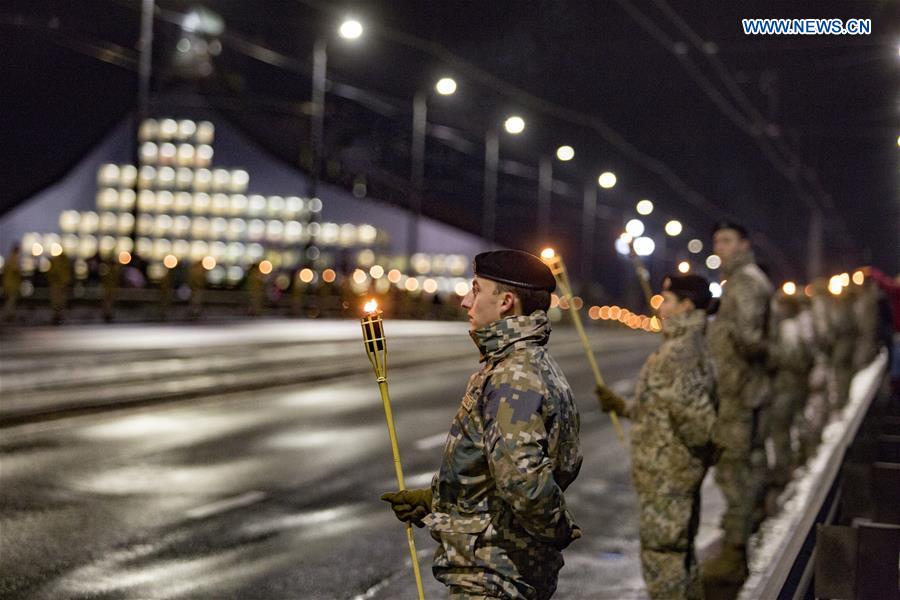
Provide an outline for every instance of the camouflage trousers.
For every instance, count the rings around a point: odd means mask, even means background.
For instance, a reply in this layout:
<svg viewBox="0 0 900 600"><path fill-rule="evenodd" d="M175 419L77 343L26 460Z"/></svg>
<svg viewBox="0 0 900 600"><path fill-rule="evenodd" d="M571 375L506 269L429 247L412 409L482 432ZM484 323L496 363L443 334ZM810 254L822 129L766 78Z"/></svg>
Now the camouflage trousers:
<svg viewBox="0 0 900 600"><path fill-rule="evenodd" d="M726 508L721 520L724 542L729 545L744 547L750 537L754 523L754 512L764 504L768 470L764 442L769 433L764 407L759 409L742 408L721 416L717 428L716 438L723 451L715 469L715 479L726 499Z"/></svg>
<svg viewBox="0 0 900 600"><path fill-rule="evenodd" d="M642 571L649 596L653 599L702 599L704 596L694 549L694 540L698 529L700 512L699 481L696 490L692 495L669 495L639 492L641 561Z"/></svg>
<svg viewBox="0 0 900 600"><path fill-rule="evenodd" d="M808 391L803 376L799 374L795 376L781 376L777 378L771 410L771 437L775 463L772 475L772 483L778 487L782 487L789 482L793 467L798 463L797 456L792 447L792 430L796 424L799 429L808 395Z"/></svg>
<svg viewBox="0 0 900 600"><path fill-rule="evenodd" d="M534 539L512 521L512 514L506 513L479 529L459 526L466 531L432 531L433 536L438 533L440 544L435 554L432 570L435 577L449 588L451 598L467 599L486 598L500 598L508 600L546 600L552 597L557 587L558 574L563 565L562 555L559 551Z"/></svg>

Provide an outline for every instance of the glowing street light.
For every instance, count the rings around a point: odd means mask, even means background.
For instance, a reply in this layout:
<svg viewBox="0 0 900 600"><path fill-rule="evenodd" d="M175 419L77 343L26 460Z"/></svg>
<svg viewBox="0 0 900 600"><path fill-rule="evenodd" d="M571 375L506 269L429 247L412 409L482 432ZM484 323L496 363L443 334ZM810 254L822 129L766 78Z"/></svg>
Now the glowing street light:
<svg viewBox="0 0 900 600"><path fill-rule="evenodd" d="M721 265L721 258L713 253L712 255L708 256L705 262L708 269L713 270L718 269Z"/></svg>
<svg viewBox="0 0 900 600"><path fill-rule="evenodd" d="M641 215L645 216L649 215L653 212L654 208L653 202L648 199L643 199L638 202L636 206L636 211Z"/></svg>
<svg viewBox="0 0 900 600"><path fill-rule="evenodd" d="M689 273L690 269L690 263L687 261L681 261L678 265L678 271L683 274Z"/></svg>
<svg viewBox="0 0 900 600"><path fill-rule="evenodd" d="M676 220L671 220L665 224L665 230L666 234L672 237L678 236L683 231L683 227L680 221Z"/></svg>
<svg viewBox="0 0 900 600"><path fill-rule="evenodd" d="M701 240L695 238L689 241L687 246L689 251L694 254L700 253L703 249L703 244Z"/></svg>
<svg viewBox="0 0 900 600"><path fill-rule="evenodd" d="M609 189L615 186L617 181L616 175L612 172L607 171L600 174L598 178L598 185L602 188Z"/></svg>
<svg viewBox="0 0 900 600"><path fill-rule="evenodd" d="M573 159L575 154L574 150L571 146L563 145L558 148L556 152L557 158L561 161L569 161Z"/></svg>
<svg viewBox="0 0 900 600"><path fill-rule="evenodd" d="M650 237L639 237L633 241L634 252L639 256L649 256L655 251L655 243Z"/></svg>
<svg viewBox="0 0 900 600"><path fill-rule="evenodd" d="M630 219L626 224L625 229L628 234L633 238L637 238L644 234L645 228L644 224L638 219Z"/></svg>
<svg viewBox="0 0 900 600"><path fill-rule="evenodd" d="M435 85L435 89L438 94L445 96L454 94L457 89L457 84L455 80L449 77L445 77L440 79L439 79Z"/></svg>
<svg viewBox="0 0 900 600"><path fill-rule="evenodd" d="M504 123L504 127L507 133L517 135L523 132L525 128L525 120L518 116L514 115L507 118Z"/></svg>
<svg viewBox="0 0 900 600"><path fill-rule="evenodd" d="M862 270L858 270L853 273L852 279L853 283L857 285L862 285L865 280L865 275Z"/></svg>
<svg viewBox="0 0 900 600"><path fill-rule="evenodd" d="M787 281L782 285L782 290L786 295L791 296L795 295L797 292L797 287L795 283L791 281Z"/></svg>
<svg viewBox="0 0 900 600"><path fill-rule="evenodd" d="M355 40L361 37L363 33L363 27L361 23L354 19L347 19L339 27L339 36L348 40Z"/></svg>

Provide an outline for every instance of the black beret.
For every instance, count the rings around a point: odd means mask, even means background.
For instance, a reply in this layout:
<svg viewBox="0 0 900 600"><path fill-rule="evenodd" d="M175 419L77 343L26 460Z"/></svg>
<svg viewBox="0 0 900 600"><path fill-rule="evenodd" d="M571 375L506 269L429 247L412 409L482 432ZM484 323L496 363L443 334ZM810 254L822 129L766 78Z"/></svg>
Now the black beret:
<svg viewBox="0 0 900 600"><path fill-rule="evenodd" d="M556 289L556 281L549 267L538 257L522 251L514 250L500 250L481 253L474 257L474 275L515 287L552 292Z"/></svg>
<svg viewBox="0 0 900 600"><path fill-rule="evenodd" d="M724 229L730 229L736 231L743 238L748 238L749 234L746 228L740 224L729 220L723 220L716 222L712 229L713 236L717 232Z"/></svg>
<svg viewBox="0 0 900 600"><path fill-rule="evenodd" d="M691 300L697 308L706 310L708 308L712 299L712 295L709 289L709 283L704 277L689 274L687 275L672 275L668 276L664 285L664 289L673 293L680 298Z"/></svg>

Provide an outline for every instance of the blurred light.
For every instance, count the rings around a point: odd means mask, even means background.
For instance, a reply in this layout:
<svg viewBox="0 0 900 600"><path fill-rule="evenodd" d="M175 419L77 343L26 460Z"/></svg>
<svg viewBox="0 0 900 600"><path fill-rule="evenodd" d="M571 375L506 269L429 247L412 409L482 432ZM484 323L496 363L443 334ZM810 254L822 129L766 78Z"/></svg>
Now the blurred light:
<svg viewBox="0 0 900 600"><path fill-rule="evenodd" d="M262 274L267 275L271 273L273 269L273 266L270 260L264 260L259 263L259 270Z"/></svg>
<svg viewBox="0 0 900 600"><path fill-rule="evenodd" d="M214 257L210 256L205 256L202 260L202 264L203 268L209 271L216 267L216 261Z"/></svg>
<svg viewBox="0 0 900 600"><path fill-rule="evenodd" d="M598 178L598 182L599 186L605 189L610 189L616 185L617 179L615 174L607 171L600 174Z"/></svg>
<svg viewBox="0 0 900 600"><path fill-rule="evenodd" d="M791 281L786 281L782 287L782 291L787 295L791 296L795 295L797 291L797 287L795 283Z"/></svg>
<svg viewBox="0 0 900 600"><path fill-rule="evenodd" d="M661 324L659 319L655 316L653 316L650 320L650 328L652 331L659 332L661 329Z"/></svg>
<svg viewBox="0 0 900 600"><path fill-rule="evenodd" d="M118 254L118 259L121 264L125 265L130 263L132 259L132 255L127 251L123 251Z"/></svg>
<svg viewBox="0 0 900 600"><path fill-rule="evenodd" d="M841 274L840 273L839 278L840 282L843 287L847 287L850 285L850 281L851 281L849 273L846 272Z"/></svg>
<svg viewBox="0 0 900 600"><path fill-rule="evenodd" d="M380 279L384 274L384 270L382 266L378 265L373 265L369 270L369 275L375 279Z"/></svg>
<svg viewBox="0 0 900 600"><path fill-rule="evenodd" d="M378 305L376 299L371 299L364 304L364 312L369 313L375 313L378 309Z"/></svg>
<svg viewBox="0 0 900 600"><path fill-rule="evenodd" d="M559 307L560 302L560 298L555 293L551 293L551 308L555 308Z"/></svg>
<svg viewBox="0 0 900 600"><path fill-rule="evenodd" d="M657 294L651 297L650 302L651 307L655 310L659 308L664 300L664 296Z"/></svg>
<svg viewBox="0 0 900 600"><path fill-rule="evenodd" d="M626 232L633 238L639 237L645 232L645 227L643 223L638 219L631 219L626 223L625 228Z"/></svg>
<svg viewBox="0 0 900 600"><path fill-rule="evenodd" d="M804 287L804 295L811 298L813 295L814 289L812 285L813 284L809 284Z"/></svg>
<svg viewBox="0 0 900 600"><path fill-rule="evenodd" d="M630 237L620 237L615 241L615 249L620 255L627 256L630 254Z"/></svg>
<svg viewBox="0 0 900 600"><path fill-rule="evenodd" d="M347 19L339 26L339 34L343 39L354 40L360 38L363 33L363 27L361 23L354 19Z"/></svg>
<svg viewBox="0 0 900 600"><path fill-rule="evenodd" d="M556 152L557 158L562 161L569 161L574 158L575 152L572 147L567 145L563 145L558 148Z"/></svg>
<svg viewBox="0 0 900 600"><path fill-rule="evenodd" d="M719 298L722 293L722 288L720 284L715 282L711 282L709 286L710 292L713 298Z"/></svg>
<svg viewBox="0 0 900 600"><path fill-rule="evenodd" d="M50 252L52 256L60 256L63 252L63 247L58 243L52 243L50 248Z"/></svg>
<svg viewBox="0 0 900 600"><path fill-rule="evenodd" d="M579 310L583 307L584 303L583 299L579 296L575 296L572 300L572 305L575 310Z"/></svg>
<svg viewBox="0 0 900 600"><path fill-rule="evenodd" d="M717 255L713 254L708 256L705 262L707 268L713 270L718 269L721 265L721 259Z"/></svg>
<svg viewBox="0 0 900 600"><path fill-rule="evenodd" d="M42 255L44 251L43 246L39 243L34 243L32 246L32 255L36 257Z"/></svg>
<svg viewBox="0 0 900 600"><path fill-rule="evenodd" d="M364 284L367 278L366 272L360 269L356 269L352 276L353 281L359 284Z"/></svg>
<svg viewBox="0 0 900 600"><path fill-rule="evenodd" d="M405 283L405 289L411 292L418 290L419 285L418 280L413 277L408 277Z"/></svg>
<svg viewBox="0 0 900 600"><path fill-rule="evenodd" d="M690 270L690 263L687 261L682 261L678 264L678 268L677 266L679 272L685 274L689 272Z"/></svg>
<svg viewBox="0 0 900 600"><path fill-rule="evenodd" d="M589 310L588 311L588 316L593 320L598 320L600 317L600 307L596 306L591 306Z"/></svg>
<svg viewBox="0 0 900 600"><path fill-rule="evenodd" d="M469 285L465 282L458 282L454 288L455 293L460 297L463 297L467 295L469 290Z"/></svg>
<svg viewBox="0 0 900 600"><path fill-rule="evenodd" d="M674 237L679 235L682 231L683 227L680 221L676 220L671 220L665 224L665 232L670 236Z"/></svg>
<svg viewBox="0 0 900 600"><path fill-rule="evenodd" d="M437 282L433 279L428 278L423 283L423 291L429 294L432 294L436 292L438 288Z"/></svg>
<svg viewBox="0 0 900 600"><path fill-rule="evenodd" d="M700 253L703 249L703 244L701 240L697 239L693 239L689 241L687 248L690 252L695 254Z"/></svg>
<svg viewBox="0 0 900 600"><path fill-rule="evenodd" d="M640 237L634 240L633 245L635 252L638 256L649 256L655 251L655 243L650 237Z"/></svg>
<svg viewBox="0 0 900 600"><path fill-rule="evenodd" d="M172 269L176 267L178 263L178 260L176 256L172 254L164 256L163 262L164 266L169 269Z"/></svg>
<svg viewBox="0 0 900 600"><path fill-rule="evenodd" d="M545 260L549 260L555 258L556 254L554 249L549 247L542 250L541 254L541 258Z"/></svg>
<svg viewBox="0 0 900 600"><path fill-rule="evenodd" d="M449 77L445 77L440 79L439 79L435 85L435 89L438 94L446 96L454 94L457 89L457 84L455 80Z"/></svg>
<svg viewBox="0 0 900 600"><path fill-rule="evenodd" d="M388 272L388 280L392 283L396 284L400 281L402 277L402 273L397 269L393 269Z"/></svg>
<svg viewBox="0 0 900 600"><path fill-rule="evenodd" d="M298 277L302 283L311 283L314 277L314 274L312 270L308 268L304 268L299 271Z"/></svg>
<svg viewBox="0 0 900 600"><path fill-rule="evenodd" d="M636 206L636 210L638 214L646 216L652 213L654 209L653 202L647 199L643 199L638 202Z"/></svg>
<svg viewBox="0 0 900 600"><path fill-rule="evenodd" d="M843 290L843 286L840 279L840 276L835 276L830 279L829 283L828 288L831 293L836 296L841 294Z"/></svg>
<svg viewBox="0 0 900 600"><path fill-rule="evenodd" d="M857 285L862 285L865 280L865 276L862 270L858 270L853 273L852 278L853 283Z"/></svg>
<svg viewBox="0 0 900 600"><path fill-rule="evenodd" d="M333 283L336 278L336 272L332 269L329 268L324 270L322 274L322 279L327 283Z"/></svg>
<svg viewBox="0 0 900 600"><path fill-rule="evenodd" d="M609 319L614 320L618 320L621 315L621 308L615 305L609 308Z"/></svg>
<svg viewBox="0 0 900 600"><path fill-rule="evenodd" d="M515 115L507 118L504 123L504 127L507 133L515 135L519 134L523 132L525 128L525 121L520 117Z"/></svg>

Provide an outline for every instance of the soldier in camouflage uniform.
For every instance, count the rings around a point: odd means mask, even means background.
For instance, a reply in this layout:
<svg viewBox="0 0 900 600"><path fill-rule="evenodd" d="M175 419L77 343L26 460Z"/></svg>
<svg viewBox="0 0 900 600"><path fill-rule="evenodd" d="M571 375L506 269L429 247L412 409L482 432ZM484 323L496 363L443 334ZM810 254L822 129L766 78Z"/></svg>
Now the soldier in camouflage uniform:
<svg viewBox="0 0 900 600"><path fill-rule="evenodd" d="M857 293L854 287L847 287L833 299L832 326L834 333L834 343L832 349L831 359L834 376L834 391L832 397L836 403L835 408L841 408L848 402L850 386L854 372L854 357L856 352L858 329L854 311Z"/></svg>
<svg viewBox="0 0 900 600"><path fill-rule="evenodd" d="M482 366L470 380L448 435L439 472L434 476L431 488L385 494L382 498L390 502L399 519L430 527L432 537L439 543L433 562L433 575L448 587L452 598L546 599L552 597L563 562L561 550L582 535L566 505L564 492L578 474L582 461L579 443L579 417L568 381L546 348L551 330L546 312L555 282L550 270L536 257L516 250L481 253L475 259L475 276L472 289L461 305L468 310L472 337L481 353Z"/></svg>
<svg viewBox="0 0 900 600"><path fill-rule="evenodd" d="M632 419L631 440L632 475L640 506L640 531L642 572L651 598L671 600L704 598L694 550L694 541L700 517L700 488L708 467L714 456L713 434L716 420L717 406L714 371L708 354L705 336L707 308L711 299L707 281L702 277L687 275L667 278L660 311L664 339L659 349L648 358L639 375L634 402L629 404L606 387L597 387L597 393L604 411L612 410Z"/></svg>
<svg viewBox="0 0 900 600"><path fill-rule="evenodd" d="M716 471L716 480L726 499L726 507L721 524L724 534L722 553L704 566L704 576L712 582L735 584L742 582L747 576L746 545L754 525L764 507L768 470L764 444L767 436L766 410L770 401L770 384L766 366L767 322L772 286L768 278L756 264L745 229L736 223L724 222L715 226L713 239L714 251L722 260L722 275L725 282L717 316L709 327L708 336L711 355L715 366L720 404L716 441L724 449Z"/></svg>
<svg viewBox="0 0 900 600"><path fill-rule="evenodd" d="M801 313L803 300L798 296L780 292L773 302L773 318L769 351L769 366L773 373L773 397L771 409L771 426L775 463L771 482L778 488L782 488L789 482L793 468L800 463L792 448L791 430L799 431L809 393L809 381L813 358L809 335L804 335Z"/></svg>

